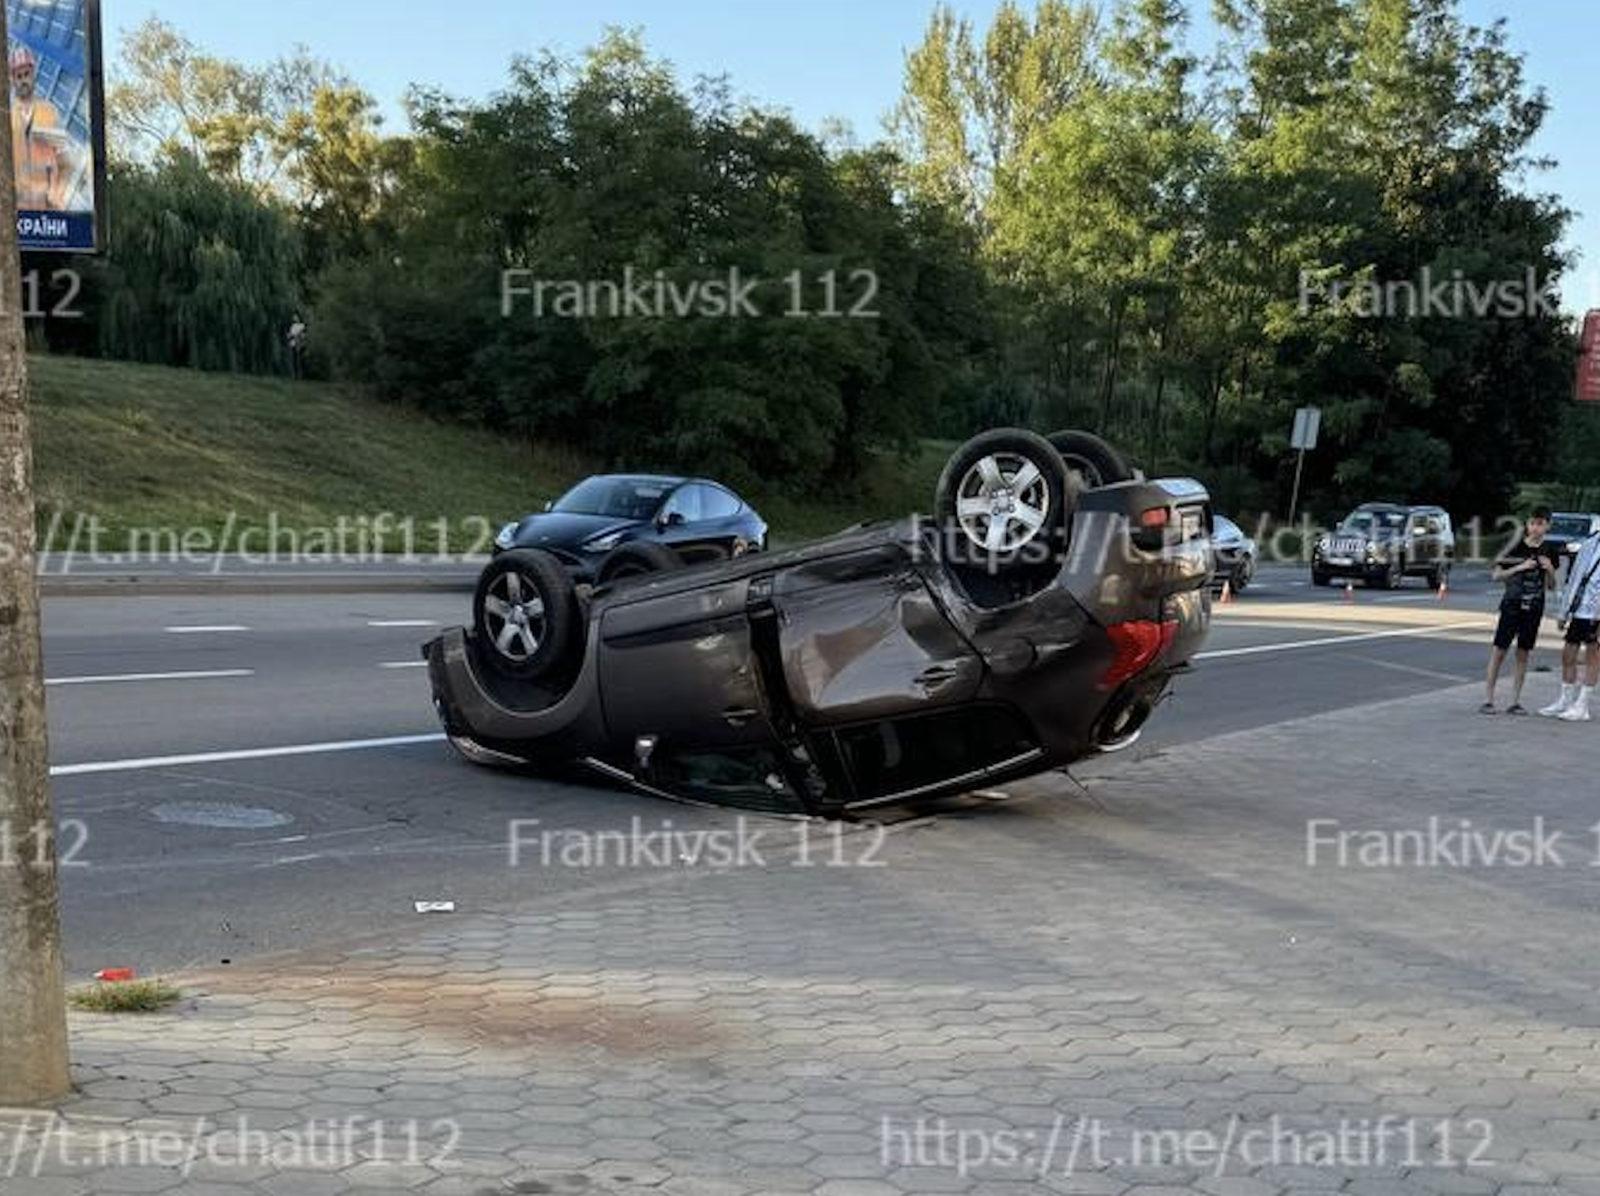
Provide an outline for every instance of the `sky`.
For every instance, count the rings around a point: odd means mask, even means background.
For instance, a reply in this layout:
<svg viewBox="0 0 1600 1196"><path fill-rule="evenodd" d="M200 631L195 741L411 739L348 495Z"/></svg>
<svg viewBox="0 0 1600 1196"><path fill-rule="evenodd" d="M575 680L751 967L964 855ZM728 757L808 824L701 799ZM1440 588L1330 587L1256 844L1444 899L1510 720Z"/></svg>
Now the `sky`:
<svg viewBox="0 0 1600 1196"><path fill-rule="evenodd" d="M400 99L410 83L427 83L462 97L483 97L501 85L514 54L546 47L574 53L595 42L607 25L642 28L651 51L670 60L685 80L703 74L727 75L735 93L788 111L813 130L830 117L844 119L862 141L874 140L899 92L904 54L921 36L934 0L602 0L598 3L540 0L276 0L103 0L108 56L114 56L119 33L157 14L212 52L258 63L305 44L371 90L398 121ZM1600 5L1590 0L1461 0L1462 13L1477 25L1506 17L1513 47L1526 56L1529 81L1546 89L1554 106L1536 150L1559 164L1527 180L1533 190L1556 193L1577 215L1566 245L1581 260L1564 296L1569 309L1600 308L1600 160L1593 123L1600 108L1600 71L1595 68L1593 47L1600 44ZM952 7L982 26L998 0L956 0ZM1202 0L1191 0L1197 13L1210 7Z"/></svg>

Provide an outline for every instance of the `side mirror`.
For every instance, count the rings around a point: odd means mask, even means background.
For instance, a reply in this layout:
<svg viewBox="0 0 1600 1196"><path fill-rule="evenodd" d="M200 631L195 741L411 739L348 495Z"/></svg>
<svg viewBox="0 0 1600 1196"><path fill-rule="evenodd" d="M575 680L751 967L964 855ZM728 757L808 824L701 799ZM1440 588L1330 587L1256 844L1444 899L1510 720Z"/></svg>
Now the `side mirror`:
<svg viewBox="0 0 1600 1196"><path fill-rule="evenodd" d="M663 529L681 526L687 522L686 517L680 512L674 511L663 515L658 522L658 526Z"/></svg>

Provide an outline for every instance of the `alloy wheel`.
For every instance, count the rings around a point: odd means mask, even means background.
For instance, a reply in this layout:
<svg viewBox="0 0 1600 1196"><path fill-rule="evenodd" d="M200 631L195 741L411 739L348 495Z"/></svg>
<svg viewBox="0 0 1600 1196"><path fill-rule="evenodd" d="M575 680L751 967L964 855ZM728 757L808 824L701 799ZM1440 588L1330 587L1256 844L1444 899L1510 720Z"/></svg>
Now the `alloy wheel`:
<svg viewBox="0 0 1600 1196"><path fill-rule="evenodd" d="M484 600L484 614L486 626L498 652L508 660L520 663L532 659L545 633L545 605L532 581L512 568L493 581Z"/></svg>
<svg viewBox="0 0 1600 1196"><path fill-rule="evenodd" d="M956 498L956 517L965 535L972 543L988 553L1012 553L1032 542L1045 526L1050 512L1050 489L1040 468L1021 454L997 453L980 458L961 479Z"/></svg>

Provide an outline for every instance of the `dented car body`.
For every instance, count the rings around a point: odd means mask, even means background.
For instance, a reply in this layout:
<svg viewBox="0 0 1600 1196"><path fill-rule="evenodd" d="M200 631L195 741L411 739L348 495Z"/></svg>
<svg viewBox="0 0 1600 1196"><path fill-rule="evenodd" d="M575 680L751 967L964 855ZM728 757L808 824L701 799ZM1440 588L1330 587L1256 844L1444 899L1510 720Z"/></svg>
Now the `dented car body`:
<svg viewBox="0 0 1600 1196"><path fill-rule="evenodd" d="M955 562L943 527L917 518L859 528L800 548L645 576L595 590L581 599L582 642L569 675L556 684L505 676L494 669L482 631L454 628L424 647L436 708L453 743L479 761L542 766L579 763L616 782L674 798L830 817L1014 780L1130 744L1207 634L1210 617L1210 498L1197 482L1134 479L1075 495L1064 543L1022 582Z"/></svg>

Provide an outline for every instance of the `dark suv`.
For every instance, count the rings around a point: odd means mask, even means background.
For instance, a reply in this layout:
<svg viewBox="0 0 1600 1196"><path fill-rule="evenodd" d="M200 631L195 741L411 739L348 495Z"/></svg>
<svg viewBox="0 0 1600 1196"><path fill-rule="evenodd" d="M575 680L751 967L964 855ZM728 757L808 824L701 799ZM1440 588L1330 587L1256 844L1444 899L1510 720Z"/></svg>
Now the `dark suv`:
<svg viewBox="0 0 1600 1196"><path fill-rule="evenodd" d="M1211 508L1205 488L1187 479L1147 480L1097 436L1065 431L1048 440L1015 428L977 436L953 456L935 494L936 517L862 526L808 545L692 567L663 546L619 545L631 568L595 589L581 592L553 555L535 548L503 552L486 567L475 596L472 628L451 628L425 648L435 703L450 739L470 760L543 769L572 763L639 790L682 798L825 816L960 792L1062 767L1088 754L1126 748L1203 642L1210 622Z"/></svg>
<svg viewBox="0 0 1600 1196"><path fill-rule="evenodd" d="M1391 589L1400 586L1406 576L1425 576L1434 589L1446 583L1455 558L1455 538L1449 514L1440 506L1366 502L1350 513L1335 530L1320 537L1313 549L1312 578L1315 585L1327 586L1336 578L1361 579L1368 584Z"/></svg>

